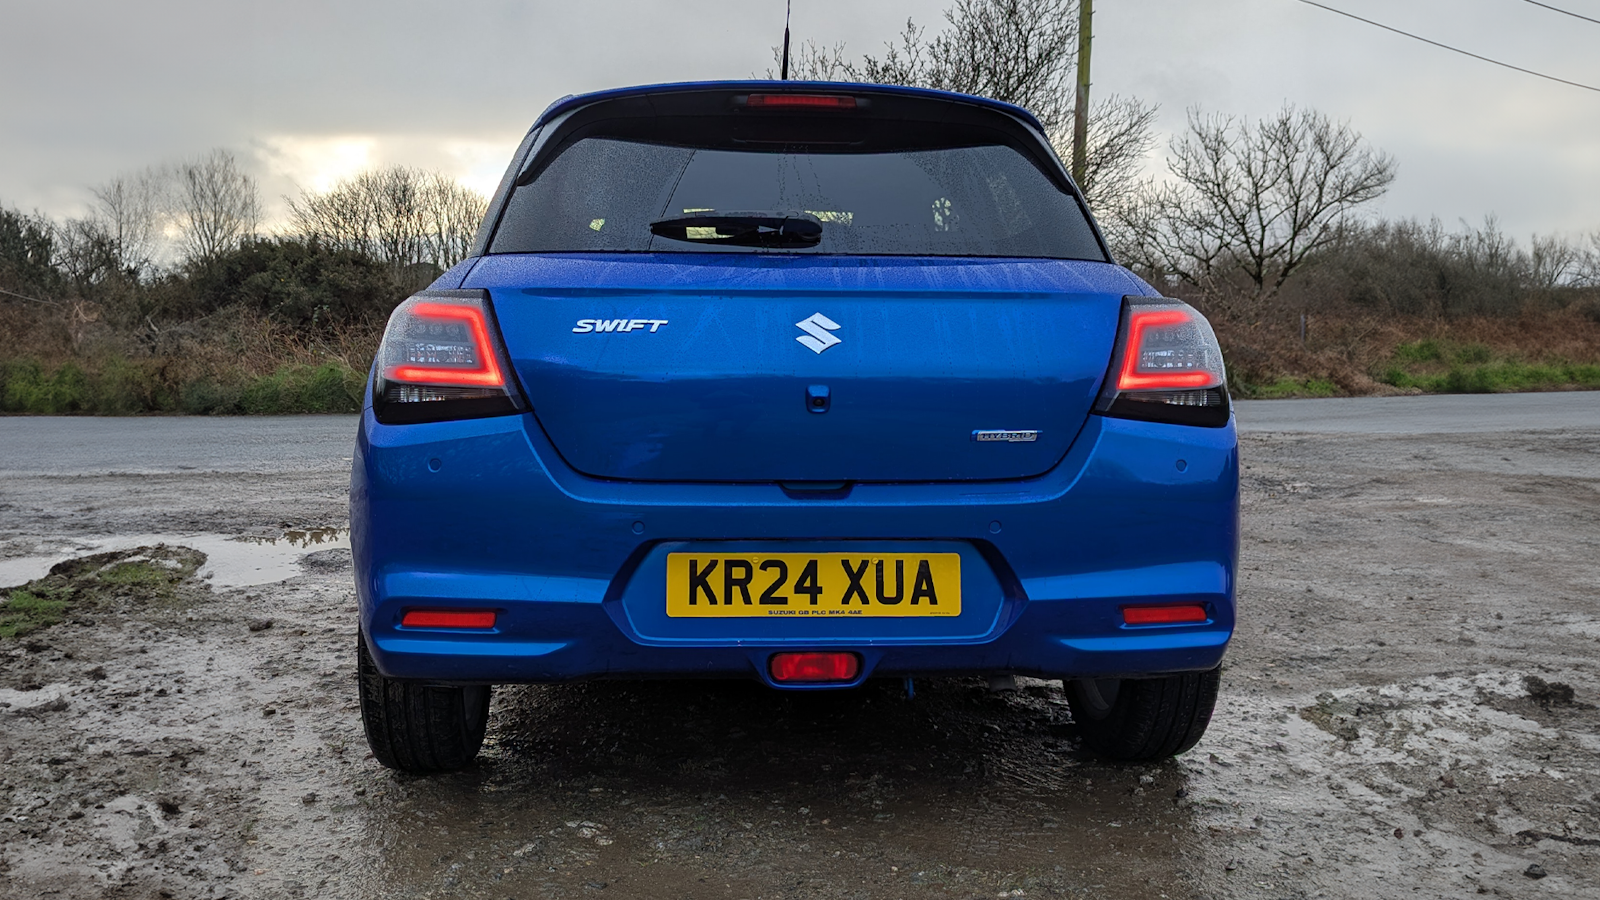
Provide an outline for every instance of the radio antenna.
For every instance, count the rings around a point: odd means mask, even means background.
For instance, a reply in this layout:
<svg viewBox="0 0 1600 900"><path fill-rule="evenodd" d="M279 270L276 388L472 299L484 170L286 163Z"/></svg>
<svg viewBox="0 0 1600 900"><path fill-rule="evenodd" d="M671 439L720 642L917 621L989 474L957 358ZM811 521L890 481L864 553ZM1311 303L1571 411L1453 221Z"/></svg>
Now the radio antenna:
<svg viewBox="0 0 1600 900"><path fill-rule="evenodd" d="M786 0L786 11L780 75L780 80L788 81L790 46L790 14L792 6L792 0Z"/></svg>

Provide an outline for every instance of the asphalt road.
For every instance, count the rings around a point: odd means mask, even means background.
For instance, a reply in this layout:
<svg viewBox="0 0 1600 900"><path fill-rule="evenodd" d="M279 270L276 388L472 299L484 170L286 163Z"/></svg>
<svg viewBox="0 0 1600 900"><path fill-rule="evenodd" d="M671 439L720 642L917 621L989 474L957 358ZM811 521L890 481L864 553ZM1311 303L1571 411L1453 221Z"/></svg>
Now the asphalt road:
<svg viewBox="0 0 1600 900"><path fill-rule="evenodd" d="M298 416L294 417L158 417L136 418L52 417L0 419L0 474L60 475L137 474L174 474L188 472L310 473L341 470L347 467L357 422L352 416ZM1238 402L1238 425L1243 432L1325 433L1415 435L1586 429L1600 427L1600 391L1532 394L1464 395L1264 401Z"/></svg>
<svg viewBox="0 0 1600 900"><path fill-rule="evenodd" d="M1477 395L1444 395L1256 401L1242 401L1237 404L1238 425L1243 432L1323 433L1417 435L1593 429L1600 426L1600 391Z"/></svg>
<svg viewBox="0 0 1600 900"><path fill-rule="evenodd" d="M0 474L56 475L167 474L190 472L295 473L347 470L356 431L355 416L320 415L269 417L0 417Z"/></svg>

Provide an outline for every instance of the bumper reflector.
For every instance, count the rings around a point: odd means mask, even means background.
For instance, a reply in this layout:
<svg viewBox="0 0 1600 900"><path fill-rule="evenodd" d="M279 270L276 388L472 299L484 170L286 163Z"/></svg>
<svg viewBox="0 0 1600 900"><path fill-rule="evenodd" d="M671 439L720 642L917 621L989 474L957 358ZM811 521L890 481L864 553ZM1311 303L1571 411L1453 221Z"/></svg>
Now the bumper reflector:
<svg viewBox="0 0 1600 900"><path fill-rule="evenodd" d="M1201 623L1207 621L1208 615L1204 606L1196 604L1187 605L1130 607L1124 607L1122 611L1125 624L1130 625L1151 625Z"/></svg>
<svg viewBox="0 0 1600 900"><path fill-rule="evenodd" d="M861 662L858 654L847 652L789 652L773 654L769 664L769 670L772 680L779 683L811 683L846 682L854 680L860 672Z"/></svg>
<svg viewBox="0 0 1600 900"><path fill-rule="evenodd" d="M469 610L407 610L403 615L401 623L402 627L437 628L488 629L495 626L497 613L493 611Z"/></svg>

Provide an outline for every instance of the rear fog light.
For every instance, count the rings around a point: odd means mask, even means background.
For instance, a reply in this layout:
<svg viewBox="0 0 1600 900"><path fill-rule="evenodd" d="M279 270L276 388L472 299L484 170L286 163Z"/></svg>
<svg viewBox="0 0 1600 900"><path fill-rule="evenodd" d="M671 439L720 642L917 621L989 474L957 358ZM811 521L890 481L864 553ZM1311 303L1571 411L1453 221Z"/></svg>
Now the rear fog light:
<svg viewBox="0 0 1600 900"><path fill-rule="evenodd" d="M402 627L435 628L487 629L495 627L497 612L476 610L464 611L430 610L408 610L403 615L401 623Z"/></svg>
<svg viewBox="0 0 1600 900"><path fill-rule="evenodd" d="M1122 611L1124 622L1129 625L1152 625L1202 623L1208 620L1208 615L1204 606L1195 604L1187 605L1131 607L1124 607Z"/></svg>
<svg viewBox="0 0 1600 900"><path fill-rule="evenodd" d="M860 672L861 664L858 654L846 652L793 652L773 654L770 661L769 671L774 683L809 683L848 682L854 680Z"/></svg>

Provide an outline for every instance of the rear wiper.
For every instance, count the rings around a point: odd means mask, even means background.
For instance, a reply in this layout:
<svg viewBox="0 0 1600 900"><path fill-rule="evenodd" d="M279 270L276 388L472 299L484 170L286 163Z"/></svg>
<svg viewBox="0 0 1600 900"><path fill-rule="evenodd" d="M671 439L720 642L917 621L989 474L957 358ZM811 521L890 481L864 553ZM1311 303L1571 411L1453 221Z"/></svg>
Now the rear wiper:
<svg viewBox="0 0 1600 900"><path fill-rule="evenodd" d="M811 247L820 243L823 226L818 218L808 213L797 211L755 211L721 212L713 210L664 218L650 223L652 234L670 239L694 243L758 247Z"/></svg>

